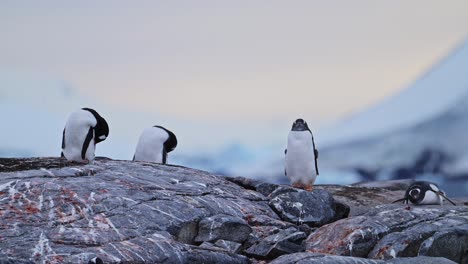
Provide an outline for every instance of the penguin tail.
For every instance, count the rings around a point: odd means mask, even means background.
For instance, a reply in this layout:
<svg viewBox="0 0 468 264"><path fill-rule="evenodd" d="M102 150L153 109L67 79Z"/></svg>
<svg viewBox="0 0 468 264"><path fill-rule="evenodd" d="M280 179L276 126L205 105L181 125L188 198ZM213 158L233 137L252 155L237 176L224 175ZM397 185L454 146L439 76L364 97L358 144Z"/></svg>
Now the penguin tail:
<svg viewBox="0 0 468 264"><path fill-rule="evenodd" d="M456 206L456 204L448 198L445 194L446 193L441 192L443 191L438 191L440 192L436 192L441 196L442 196L442 197L453 205Z"/></svg>

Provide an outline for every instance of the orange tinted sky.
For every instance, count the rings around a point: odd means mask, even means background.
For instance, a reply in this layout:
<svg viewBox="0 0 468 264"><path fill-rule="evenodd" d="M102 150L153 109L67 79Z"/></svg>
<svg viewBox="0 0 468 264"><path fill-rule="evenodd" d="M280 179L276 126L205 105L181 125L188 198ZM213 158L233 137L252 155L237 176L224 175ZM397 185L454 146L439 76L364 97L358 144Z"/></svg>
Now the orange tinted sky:
<svg viewBox="0 0 468 264"><path fill-rule="evenodd" d="M0 73L35 79L35 75L64 81L84 96L94 96L99 101L126 110L153 112L169 117L193 120L234 120L283 119L292 120L299 116L312 120L326 121L363 108L403 88L454 47L468 35L468 1L393 0L389 1L212 1L139 1L137 7L133 1L82 1L77 2L45 1L28 5L14 1L3 1L0 5ZM23 96L34 96L33 90Z"/></svg>

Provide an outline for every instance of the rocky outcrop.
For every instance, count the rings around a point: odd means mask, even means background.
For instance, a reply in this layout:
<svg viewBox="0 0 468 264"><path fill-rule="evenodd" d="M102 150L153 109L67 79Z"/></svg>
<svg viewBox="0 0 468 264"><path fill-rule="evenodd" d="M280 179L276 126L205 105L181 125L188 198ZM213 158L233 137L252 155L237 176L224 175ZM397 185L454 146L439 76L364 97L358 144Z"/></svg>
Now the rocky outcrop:
<svg viewBox="0 0 468 264"><path fill-rule="evenodd" d="M260 243L271 242L271 235L293 228L301 235L297 238L284 238L279 244L292 240L299 245L299 250L303 250L302 242L312 229L282 220L269 204L271 199L259 192L247 189L222 177L188 168L147 163L98 159L92 164L87 165L67 162L58 158L35 158L31 159L0 159L0 214L2 221L0 228L0 251L6 258L43 263L85 263L97 256L106 263L130 262L165 263L247 263L252 260L243 255L251 247ZM279 186L266 184L273 190ZM291 252L285 251L274 256ZM299 231L302 227L307 233Z"/></svg>
<svg viewBox="0 0 468 264"><path fill-rule="evenodd" d="M427 263L442 255L459 263L466 263L466 231L467 207L409 207L401 205L385 205L401 196L403 191L396 188L382 188L355 186L316 186L313 192L242 178L227 178L188 168L139 162L119 161L99 158L92 164L70 163L58 158L34 158L30 159L0 159L0 263L86 263L97 256L106 263L259 263L276 259L273 263L381 263L376 260L354 258L392 259L396 261L407 261L403 257L422 255L429 256L411 259ZM352 217L347 218L350 209ZM322 254L331 252L334 256Z"/></svg>
<svg viewBox="0 0 468 264"><path fill-rule="evenodd" d="M381 264L385 263L390 264L454 264L455 262L449 260L444 258L438 257L428 257L424 256L411 258L402 258L385 261L368 259L353 257L348 257L328 255L323 254L305 253L298 253L282 256L269 263L272 264L329 264Z"/></svg>
<svg viewBox="0 0 468 264"><path fill-rule="evenodd" d="M400 257L414 257L419 255L444 257L459 263L468 263L468 206L447 206L443 207L437 206L387 205L383 205L375 208L364 215L338 221L319 229L308 237L306 241L306 251L314 253L322 253L345 256L351 256L378 259L390 259Z"/></svg>

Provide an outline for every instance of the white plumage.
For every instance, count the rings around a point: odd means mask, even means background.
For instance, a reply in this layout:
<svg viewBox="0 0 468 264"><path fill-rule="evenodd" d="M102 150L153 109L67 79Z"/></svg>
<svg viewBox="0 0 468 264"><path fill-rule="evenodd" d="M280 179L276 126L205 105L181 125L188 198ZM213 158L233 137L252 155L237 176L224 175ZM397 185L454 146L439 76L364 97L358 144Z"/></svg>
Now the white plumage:
<svg viewBox="0 0 468 264"><path fill-rule="evenodd" d="M434 184L431 183L429 184L430 188L431 189L426 191L423 200L419 203L422 205L428 205L435 204L442 205L443 203L443 197L440 195L439 194L440 191L438 187Z"/></svg>
<svg viewBox="0 0 468 264"><path fill-rule="evenodd" d="M287 176L293 185L302 185L309 186L314 184L317 176L315 169L315 157L312 139L312 134L307 130L303 131L290 131L288 137L287 151L285 158L285 171Z"/></svg>
<svg viewBox="0 0 468 264"><path fill-rule="evenodd" d="M85 161L82 157L82 152L83 144L88 134L91 127L96 127L97 121L93 114L88 111L80 109L70 115L66 123L64 132L63 139L65 143L65 148L61 149L63 154L67 160L81 162L94 160L95 156L95 144L94 133L86 152Z"/></svg>
<svg viewBox="0 0 468 264"><path fill-rule="evenodd" d="M164 144L169 138L169 134L165 130L158 127L151 127L145 129L141 135L137 144L134 159L136 161L143 161L150 162L163 163L164 157Z"/></svg>

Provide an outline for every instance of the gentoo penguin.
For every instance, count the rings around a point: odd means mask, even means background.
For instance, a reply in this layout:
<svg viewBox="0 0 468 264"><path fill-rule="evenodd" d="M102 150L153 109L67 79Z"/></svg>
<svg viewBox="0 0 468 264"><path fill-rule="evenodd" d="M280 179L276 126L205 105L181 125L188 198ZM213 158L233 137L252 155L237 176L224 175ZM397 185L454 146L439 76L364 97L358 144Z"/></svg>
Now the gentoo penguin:
<svg viewBox="0 0 468 264"><path fill-rule="evenodd" d="M88 264L103 264L104 262L98 257L96 257L92 259L90 260L89 260Z"/></svg>
<svg viewBox="0 0 468 264"><path fill-rule="evenodd" d="M68 161L87 162L93 161L95 157L95 145L106 139L109 133L109 128L107 123L104 118L99 115L95 110L88 108L84 108L72 113L69 117L63 131L62 144L62 157L65 157Z"/></svg>
<svg viewBox="0 0 468 264"><path fill-rule="evenodd" d="M409 186L405 193L404 198L397 200L391 203L401 202L402 201L407 204L410 202L417 205L443 205L443 199L448 201L454 205L457 205L452 201L446 197L445 193L434 183L425 181L416 181Z"/></svg>
<svg viewBox="0 0 468 264"><path fill-rule="evenodd" d="M293 124L288 136L287 148L285 151L285 174L290 179L291 183L294 187L301 188L311 191L316 178L319 173L317 164L318 152L315 146L313 135L304 119L297 119Z"/></svg>
<svg viewBox="0 0 468 264"><path fill-rule="evenodd" d="M140 137L138 142L133 160L136 161L143 161L159 163L166 164L167 160L168 153L174 150L177 145L177 139L174 133L161 126L153 126L144 130Z"/></svg>

